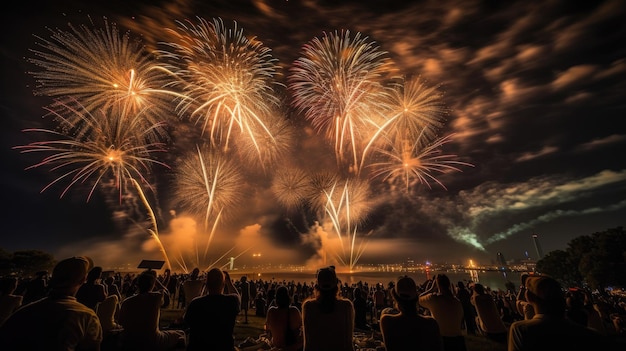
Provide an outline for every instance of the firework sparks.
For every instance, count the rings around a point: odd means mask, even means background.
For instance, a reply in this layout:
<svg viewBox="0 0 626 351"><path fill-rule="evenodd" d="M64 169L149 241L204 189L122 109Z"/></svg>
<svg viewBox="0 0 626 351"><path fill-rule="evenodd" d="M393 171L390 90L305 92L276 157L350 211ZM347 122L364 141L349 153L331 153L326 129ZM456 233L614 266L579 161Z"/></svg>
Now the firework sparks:
<svg viewBox="0 0 626 351"><path fill-rule="evenodd" d="M50 29L51 35L48 40L37 36L39 49L33 51L35 57L28 60L43 70L30 72L37 81L35 93L56 98L65 98L69 96L81 103L88 112L104 108L117 107L130 110L127 115L133 115L142 111L145 127L163 120L164 116L172 115L171 102L176 93L162 89L166 82L167 75L154 68L154 56L146 53L140 42L131 38L129 33L121 34L115 24L110 24L105 17L103 28L92 28L86 25L75 26L69 23L69 31ZM118 112L121 116L126 113Z"/></svg>
<svg viewBox="0 0 626 351"><path fill-rule="evenodd" d="M465 166L474 167L469 163L456 160L456 155L443 154L441 150L442 146L451 141L453 134L436 140L426 147L422 147L422 143L419 138L412 142L405 140L398 140L391 150L377 150L384 158L385 160L369 165L373 170L372 177L382 177L383 181L387 181L393 184L398 183L404 183L407 190L414 184L419 183L426 185L431 189L431 182L435 183L447 190L444 184L436 177L435 173L443 174L452 171L456 171L461 172L460 166Z"/></svg>
<svg viewBox="0 0 626 351"><path fill-rule="evenodd" d="M179 113L184 116L188 115L195 122L202 125L203 132L208 132L212 144L221 147L224 151L228 150L231 136L236 132L254 140L260 132L273 139L266 118L276 110L280 103L273 88L277 83L273 81L279 67L271 54L271 50L254 38L248 39L235 21L233 28L226 27L221 19L214 19L212 23L200 18L198 24L179 22L179 29L170 31L177 40L166 44L170 50L161 52L162 57L170 63L162 65L162 69L177 79L174 84L180 86L186 97L178 105Z"/></svg>
<svg viewBox="0 0 626 351"><path fill-rule="evenodd" d="M52 140L33 142L27 145L14 147L24 153L32 153L36 152L50 154L41 161L26 169L48 166L53 171L63 174L43 188L42 192L56 184L66 180L70 183L62 190L61 197L65 195L70 188L77 184L92 183L87 202L100 184L112 179L120 194L120 202L123 193L127 192L127 184L130 179L138 179L143 184L150 185L145 175L150 173L152 165L168 166L153 157L155 153L165 151L165 144L148 141L153 129L162 127L158 124L148 129L143 129L144 121L141 114L129 116L109 115L103 110L91 113L75 104L64 102L58 102L46 108L59 124L59 130L39 129L28 129L24 132L37 132L52 136Z"/></svg>
<svg viewBox="0 0 626 351"><path fill-rule="evenodd" d="M363 144L369 142L373 127L377 125L382 113L381 103L385 101L388 90L380 83L391 71L391 62L377 46L359 33L352 37L348 30L341 33L336 32L326 35L322 39L316 38L303 47L302 56L296 60L289 76L289 87L294 96L293 105L302 112L318 131L334 142L336 156L339 162L347 161L357 174L362 166L360 161Z"/></svg>
<svg viewBox="0 0 626 351"><path fill-rule="evenodd" d="M356 247L357 241L358 225L367 216L369 209L369 184L356 178L342 182L336 182L330 190L325 192L327 201L324 207L324 211L326 216L330 221L340 241L342 250L342 254L338 256L342 264L348 266L350 270L353 270L363 252L365 242L361 241L358 248ZM350 253L345 253L347 249Z"/></svg>
<svg viewBox="0 0 626 351"><path fill-rule="evenodd" d="M307 174L302 170L295 168L288 168L286 171L276 174L273 180L271 189L279 202L281 204L289 209L297 208L305 203L307 198L307 192L310 188L310 180Z"/></svg>
<svg viewBox="0 0 626 351"><path fill-rule="evenodd" d="M197 147L197 153L190 153L182 159L176 170L176 203L195 216L202 217L205 230L210 232L204 251L204 257L206 257L218 224L224 215L235 206L240 198L242 177L234 163L229 159L222 156L217 152L208 148Z"/></svg>

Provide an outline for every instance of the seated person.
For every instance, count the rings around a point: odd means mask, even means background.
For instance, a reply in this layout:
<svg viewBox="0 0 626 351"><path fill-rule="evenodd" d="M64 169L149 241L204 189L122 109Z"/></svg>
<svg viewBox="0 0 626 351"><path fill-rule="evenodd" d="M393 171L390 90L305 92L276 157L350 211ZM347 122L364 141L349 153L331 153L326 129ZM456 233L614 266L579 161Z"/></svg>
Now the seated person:
<svg viewBox="0 0 626 351"><path fill-rule="evenodd" d="M123 350L173 350L185 346L185 333L181 330L165 330L163 331L159 329L160 309L164 302L163 291L153 291L156 284L156 272L152 271L144 271L138 276L137 281L138 293L125 299L122 303L119 313L119 322L123 328L121 335L121 344Z"/></svg>
<svg viewBox="0 0 626 351"><path fill-rule="evenodd" d="M268 333L272 342L272 346L285 351L300 350L303 345L303 340L301 336L302 318L300 310L296 307L291 305L291 300L287 286L278 286L276 293L276 305L269 308L265 324L265 329Z"/></svg>
<svg viewBox="0 0 626 351"><path fill-rule="evenodd" d="M535 313L532 319L516 321L511 324L508 335L508 351L515 351L530 350L534 351L553 350L607 350L612 349L609 344L608 339L603 337L598 333L565 317L565 300L564 293L559 283L551 277L534 275L527 278L525 292L526 301L533 305Z"/></svg>
<svg viewBox="0 0 626 351"><path fill-rule="evenodd" d="M13 295L17 287L17 278L13 277L6 277L1 279L0 280L0 326L4 323L9 316L13 313L22 305L23 297L20 295Z"/></svg>
<svg viewBox="0 0 626 351"><path fill-rule="evenodd" d="M73 257L59 261L54 268L49 285L50 289L48 296L25 306L13 313L0 328L0 345L3 350L88 350L99 351L103 337L101 325L95 311L76 301L75 295L81 285L85 282L89 267L89 261L82 257Z"/></svg>
<svg viewBox="0 0 626 351"><path fill-rule="evenodd" d="M417 287L412 278L406 276L399 279L391 291L392 296L399 313L397 314L381 313L380 325L384 343L387 351L400 351L410 349L430 351L443 351L443 341L441 337L437 321L433 318L420 315L418 311L418 302ZM409 349L409 345L413 345L413 347Z"/></svg>

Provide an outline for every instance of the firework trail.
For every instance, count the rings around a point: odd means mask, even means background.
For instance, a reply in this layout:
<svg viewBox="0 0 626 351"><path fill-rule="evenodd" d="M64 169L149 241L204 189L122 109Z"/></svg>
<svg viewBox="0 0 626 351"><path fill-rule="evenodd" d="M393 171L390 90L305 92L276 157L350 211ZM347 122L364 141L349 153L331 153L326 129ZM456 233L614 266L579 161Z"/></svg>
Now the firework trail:
<svg viewBox="0 0 626 351"><path fill-rule="evenodd" d="M43 188L42 192L58 183L67 182L60 195L62 198L73 186L88 184L89 188L87 202L99 186L109 186L111 179L119 193L120 203L125 194L129 192L129 185L137 191L148 210L154 228L148 231L157 241L168 265L169 259L162 244L159 239L156 219L139 181L151 188L145 176L151 173L151 166L155 164L167 167L168 166L152 157L154 153L165 151L163 144L150 142L153 129L162 127L158 124L145 130L145 121L140 113L128 116L115 114L123 109L112 108L108 111L101 110L93 114L76 102L70 101L64 102L58 101L46 108L59 126L58 130L40 129L28 129L24 132L42 133L51 137L51 139L14 147L24 153L43 153L47 155L39 162L27 168L49 167L51 171L62 174Z"/></svg>
<svg viewBox="0 0 626 351"><path fill-rule="evenodd" d="M325 194L327 200L324 209L325 216L332 224L333 229L337 235L340 242L342 253L338 258L344 266L348 266L352 272L362 254L365 247L363 239L357 249L356 245L357 241L358 225L362 222L369 212L369 186L366 182L356 179L352 179L341 182L336 182ZM348 248L349 253L346 253L346 248Z"/></svg>
<svg viewBox="0 0 626 351"><path fill-rule="evenodd" d="M295 61L289 77L289 88L294 97L293 105L304 114L316 129L334 143L336 158L340 164L347 162L357 175L362 166L361 157L364 143L368 143L380 122L389 91L380 83L392 72L390 59L372 41L358 33L352 37L349 31L329 33L320 39L315 38L303 47L301 57Z"/></svg>
<svg viewBox="0 0 626 351"><path fill-rule="evenodd" d="M85 25L75 26L69 23L69 31L58 29L50 29L50 39L38 38L38 49L31 50L35 56L28 61L42 69L29 73L38 81L34 93L60 99L71 97L81 103L87 111L95 111L99 109L120 108L129 110L128 115L132 116L140 112L146 128L161 121L167 116L174 114L171 108L171 102L176 93L163 89L167 77L162 71L154 69L155 57L145 51L140 41L132 40L129 33L121 34L115 24L109 23L105 17L102 29ZM158 138L163 138L167 134L158 129L154 129L159 133ZM116 112L123 116L127 113Z"/></svg>
<svg viewBox="0 0 626 351"><path fill-rule="evenodd" d="M386 181L392 184L404 184L407 190L412 186L418 183L424 184L432 189L431 182L435 183L447 190L446 186L437 178L435 173L444 174L453 171L463 172L459 166L465 166L474 167L469 163L456 160L457 155L443 154L441 150L442 146L452 141L453 134L452 134L436 140L426 147L422 147L422 143L418 137L412 144L409 140L397 140L390 150L380 149L375 151L382 156L383 160L373 163L367 166L372 168L372 178L381 177L383 181Z"/></svg>
<svg viewBox="0 0 626 351"><path fill-rule="evenodd" d="M194 216L203 218L204 228L209 234L203 257L205 259L219 222L226 213L237 205L242 194L241 185L243 179L238 168L230 159L225 157L215 150L208 147L197 147L196 153L190 153L182 159L176 170L176 197L175 204L183 208Z"/></svg>
<svg viewBox="0 0 626 351"><path fill-rule="evenodd" d="M177 110L181 116L188 117L202 126L203 133L208 133L211 143L227 151L234 133L238 133L253 140L253 144L258 145L257 136L262 133L272 140L273 136L267 120L281 104L273 89L279 84L273 80L279 68L277 61L271 55L271 51L255 38L248 39L234 21L232 28L226 27L221 19L214 19L211 23L198 17L198 23L178 22L179 26L176 30L168 30L176 40L165 44L167 50L159 51L165 63L161 65L161 70L175 78L171 86L180 87L185 98L180 100Z"/></svg>

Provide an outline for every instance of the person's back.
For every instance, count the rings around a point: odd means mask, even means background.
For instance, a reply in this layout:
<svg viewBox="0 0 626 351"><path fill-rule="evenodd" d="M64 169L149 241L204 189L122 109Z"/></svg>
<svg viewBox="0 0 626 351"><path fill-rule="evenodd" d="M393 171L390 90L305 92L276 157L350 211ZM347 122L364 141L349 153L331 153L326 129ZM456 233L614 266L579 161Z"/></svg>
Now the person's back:
<svg viewBox="0 0 626 351"><path fill-rule="evenodd" d="M508 351L526 351L561 350L574 351L605 350L609 349L609 341L598 333L586 327L565 318L565 300L559 283L550 277L542 276L533 276L526 279L526 300L533 305L536 313L533 318L514 322L510 327L508 337Z"/></svg>
<svg viewBox="0 0 626 351"><path fill-rule="evenodd" d="M474 289L474 293L471 299L472 303L475 307L478 316L477 319L477 324L481 331L488 337L497 341L504 342L506 341L506 336L507 328L500 315L493 297L484 291L484 287L480 284L475 284Z"/></svg>
<svg viewBox="0 0 626 351"><path fill-rule="evenodd" d="M462 331L462 325L464 316L463 307L460 301L456 297L453 292L449 278L443 274L437 274L434 279L429 289L419 296L419 304L423 307L429 310L433 318L437 321L444 344L445 350L457 350L462 351L466 350L465 340Z"/></svg>
<svg viewBox="0 0 626 351"><path fill-rule="evenodd" d="M354 308L351 301L343 298L338 298L338 281L333 267L327 267L319 270L317 279L318 281L316 288L317 296L304 302L302 307L304 338L304 351L354 351L353 341L354 323Z"/></svg>
<svg viewBox="0 0 626 351"><path fill-rule="evenodd" d="M392 314L382 313L380 320L380 325L384 343L387 351L421 350L422 351L439 351L443 350L443 344L438 324L434 318L422 316L418 314L417 305L418 299L417 292L417 288L414 281L408 277L403 277L395 284L395 288L390 292L400 313L396 314Z"/></svg>
<svg viewBox="0 0 626 351"><path fill-rule="evenodd" d="M156 292L152 291L156 282L156 274L152 271L147 271L140 274L137 279L138 290L138 294L128 297L122 302L119 313L119 323L123 328L121 333L122 347L125 350L135 350L143 348L154 350L167 350L174 349L178 346L183 345L185 336L183 331L177 330L170 330L162 331L159 329L160 309L163 303L163 296L162 292Z"/></svg>
<svg viewBox="0 0 626 351"><path fill-rule="evenodd" d="M367 316L368 308L367 301L363 295L363 291L358 287L353 290L354 299L353 297L353 302L355 313L355 326L357 329L366 330L371 329L367 323Z"/></svg>
<svg viewBox="0 0 626 351"><path fill-rule="evenodd" d="M207 295L197 297L189 302L183 317L185 323L189 328L188 351L201 350L207 350L230 351L234 350L234 339L233 335L236 318L240 311L240 298L228 275L215 267L207 273L206 285L208 291ZM227 294L221 293L226 285Z"/></svg>
<svg viewBox="0 0 626 351"><path fill-rule="evenodd" d="M265 326L265 331L269 334L271 341L273 347L286 351L299 350L303 347L303 341L301 337L302 319L301 312L295 307L290 305L291 301L288 290L285 286L281 286L277 289L276 298L276 305L269 308L266 319Z"/></svg>
<svg viewBox="0 0 626 351"><path fill-rule="evenodd" d="M12 314L0 328L0 344L3 350L84 350L99 350L103 335L99 319L93 310L78 302L75 297L76 292L85 280L89 264L88 260L81 257L74 257L61 261L55 266L50 283L51 290L49 296L26 305L22 307Z"/></svg>

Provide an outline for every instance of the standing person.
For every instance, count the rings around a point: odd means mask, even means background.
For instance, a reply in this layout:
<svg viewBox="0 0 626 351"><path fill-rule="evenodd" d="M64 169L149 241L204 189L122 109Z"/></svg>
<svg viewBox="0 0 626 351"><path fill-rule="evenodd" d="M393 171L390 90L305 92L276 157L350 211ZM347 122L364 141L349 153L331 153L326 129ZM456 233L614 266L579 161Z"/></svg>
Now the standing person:
<svg viewBox="0 0 626 351"><path fill-rule="evenodd" d="M162 290L157 291L153 291L157 282L156 271L149 270L143 272L137 277L136 281L138 293L125 299L122 303L119 313L119 322L123 328L121 335L121 342L124 350L174 350L185 345L185 333L181 330L159 330L160 311L164 298Z"/></svg>
<svg viewBox="0 0 626 351"><path fill-rule="evenodd" d="M319 270L317 274L317 283L315 287L315 295L304 302L302 307L304 338L304 351L354 351L353 339L354 325L354 307L350 300L339 297L338 293L339 289L335 268L331 266Z"/></svg>
<svg viewBox="0 0 626 351"><path fill-rule="evenodd" d="M355 287L353 291L353 300L352 300L355 311L355 328L366 331L371 329L367 322L367 318L368 306L367 301L362 291L359 287Z"/></svg>
<svg viewBox="0 0 626 351"><path fill-rule="evenodd" d="M416 349L426 351L443 351L443 343L437 321L433 318L420 315L418 311L418 302L417 287L414 280L410 277L404 276L399 279L391 291L392 297L399 312L398 314L394 314L382 313L380 320L380 325L384 343L387 351L400 351L410 349Z"/></svg>
<svg viewBox="0 0 626 351"><path fill-rule="evenodd" d="M225 351L231 351L235 350L233 334L236 318L240 311L240 296L237 289L233 284L228 272L213 267L206 275L206 286L208 294L198 297L189 302L183 317L186 324L189 328L189 336L188 351L204 350Z"/></svg>
<svg viewBox="0 0 626 351"><path fill-rule="evenodd" d="M535 313L532 318L513 322L509 329L508 340L508 351L525 351L564 350L573 351L604 350L612 349L606 339L593 330L570 320L565 317L565 298L560 284L554 279L550 277L533 275L528 277L525 282L525 297L527 302L533 305Z"/></svg>
<svg viewBox="0 0 626 351"><path fill-rule="evenodd" d="M99 351L103 336L99 319L93 310L76 301L75 295L81 285L85 282L89 268L89 261L82 257L72 257L61 261L54 267L49 285L50 289L48 296L22 307L12 314L0 328L0 344L3 350L82 350Z"/></svg>
<svg viewBox="0 0 626 351"><path fill-rule="evenodd" d="M456 296L459 300L463 308L464 319L465 327L467 334L472 335L476 335L477 331L476 320L475 321L476 313L474 307L471 303L471 296L472 294L463 281L457 281L457 287Z"/></svg>
<svg viewBox="0 0 626 351"><path fill-rule="evenodd" d="M265 325L265 330L269 333L273 348L274 347L284 351L290 351L301 350L303 346L303 341L301 333L302 325L302 316L299 309L295 306L291 306L291 300L287 286L279 286L276 291L275 306L270 307L267 313Z"/></svg>
<svg viewBox="0 0 626 351"><path fill-rule="evenodd" d="M251 294L252 294L251 289L251 284L247 281L247 276L243 276L240 278L241 298L241 308L244 312L244 323L247 324L248 322L248 311L250 306Z"/></svg>
<svg viewBox="0 0 626 351"><path fill-rule="evenodd" d="M420 295L419 300L419 304L423 307L428 309L433 317L438 323L444 346L444 350L449 351L466 351L465 339L462 330L462 326L464 318L464 314L462 305L458 298L453 294L451 283L447 275L443 274L437 274L428 284L425 292Z"/></svg>

